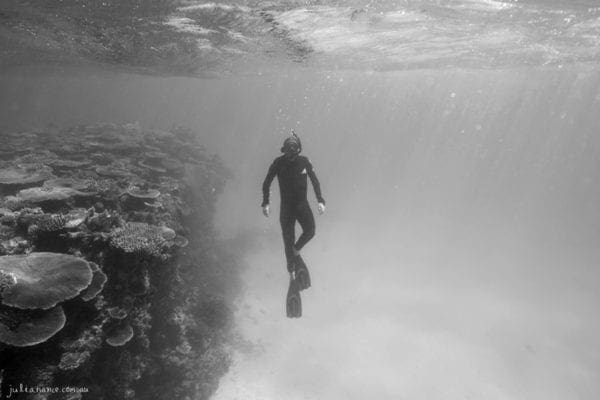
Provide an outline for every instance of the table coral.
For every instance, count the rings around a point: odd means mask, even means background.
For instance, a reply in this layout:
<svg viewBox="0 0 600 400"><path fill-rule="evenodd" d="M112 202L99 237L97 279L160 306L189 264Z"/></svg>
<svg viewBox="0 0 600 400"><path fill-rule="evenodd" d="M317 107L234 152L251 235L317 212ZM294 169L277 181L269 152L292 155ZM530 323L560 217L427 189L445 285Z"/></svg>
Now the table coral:
<svg viewBox="0 0 600 400"><path fill-rule="evenodd" d="M54 178L54 177L49 168L43 165L33 164L21 164L13 167L3 168L0 169L0 186L21 185L40 183L48 179Z"/></svg>
<svg viewBox="0 0 600 400"><path fill-rule="evenodd" d="M19 347L32 346L44 342L61 330L64 327L66 320L62 307L58 306L48 310L40 310L30 311L11 309L6 307L0 308L0 342L13 346Z"/></svg>
<svg viewBox="0 0 600 400"><path fill-rule="evenodd" d="M123 346L133 338L134 332L131 326L127 324L116 327L110 332L106 340L109 345L116 347Z"/></svg>
<svg viewBox="0 0 600 400"><path fill-rule="evenodd" d="M16 280L15 284L7 288L3 293L2 304L24 309L48 309L65 300L75 297L92 282L92 272L87 262L80 258L64 254L42 252L25 255L7 256L0 256L0 268L3 272L12 274Z"/></svg>
<svg viewBox="0 0 600 400"><path fill-rule="evenodd" d="M81 292L81 297L83 301L89 301L95 298L103 289L108 279L107 275L98 268L93 274L92 280L89 286Z"/></svg>
<svg viewBox="0 0 600 400"><path fill-rule="evenodd" d="M36 204L48 201L65 201L76 196L90 196L94 194L83 192L67 187L37 187L35 188L25 189L18 192L16 197L25 203Z"/></svg>

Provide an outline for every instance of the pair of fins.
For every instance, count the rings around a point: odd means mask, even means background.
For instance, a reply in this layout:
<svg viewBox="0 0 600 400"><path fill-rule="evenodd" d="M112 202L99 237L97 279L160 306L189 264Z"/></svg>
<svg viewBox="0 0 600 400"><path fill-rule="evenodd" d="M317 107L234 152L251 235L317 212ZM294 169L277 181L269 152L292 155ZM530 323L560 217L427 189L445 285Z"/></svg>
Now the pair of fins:
<svg viewBox="0 0 600 400"><path fill-rule="evenodd" d="M286 313L288 318L300 318L302 315L302 304L300 295L300 291L307 289L311 286L311 281L309 272L307 267L300 255L295 258L293 278L291 277L286 300Z"/></svg>

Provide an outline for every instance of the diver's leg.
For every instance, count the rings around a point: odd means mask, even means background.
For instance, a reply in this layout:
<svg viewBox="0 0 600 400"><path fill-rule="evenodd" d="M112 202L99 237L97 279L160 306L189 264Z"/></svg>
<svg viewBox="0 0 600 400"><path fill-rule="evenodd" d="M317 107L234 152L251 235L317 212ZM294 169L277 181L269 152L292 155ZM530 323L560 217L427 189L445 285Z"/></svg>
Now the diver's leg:
<svg viewBox="0 0 600 400"><path fill-rule="evenodd" d="M293 211L292 207L286 206L282 204L280 211L280 222L282 231L282 235L283 239L288 272L292 272L294 268L293 264L294 252L293 248L295 239L295 225L296 217Z"/></svg>
<svg viewBox="0 0 600 400"><path fill-rule="evenodd" d="M296 211L296 215L299 223L302 229L302 233L298 240L294 246L295 250L299 251L303 248L305 244L313 238L315 234L315 223L313 214L307 201L298 204Z"/></svg>
<svg viewBox="0 0 600 400"><path fill-rule="evenodd" d="M315 234L315 224L313 214L307 201L297 205L296 212L296 217L302 228L302 233L294 247L294 252L295 256L294 258L295 278L298 280L299 290L304 290L311 287L311 279L308 269L299 252L304 246Z"/></svg>

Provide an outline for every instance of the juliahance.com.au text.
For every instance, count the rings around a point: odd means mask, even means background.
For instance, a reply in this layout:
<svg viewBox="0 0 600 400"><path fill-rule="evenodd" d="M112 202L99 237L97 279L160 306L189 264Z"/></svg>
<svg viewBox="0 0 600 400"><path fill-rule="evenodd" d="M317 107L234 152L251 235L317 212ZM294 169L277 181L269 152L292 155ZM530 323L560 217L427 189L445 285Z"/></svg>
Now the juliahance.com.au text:
<svg viewBox="0 0 600 400"><path fill-rule="evenodd" d="M6 398L12 398L13 394L26 393L32 394L33 393L87 393L88 389L85 387L73 387L69 386L61 387L37 387L39 386L30 387L21 383L20 383L18 387L9 386L9 392Z"/></svg>

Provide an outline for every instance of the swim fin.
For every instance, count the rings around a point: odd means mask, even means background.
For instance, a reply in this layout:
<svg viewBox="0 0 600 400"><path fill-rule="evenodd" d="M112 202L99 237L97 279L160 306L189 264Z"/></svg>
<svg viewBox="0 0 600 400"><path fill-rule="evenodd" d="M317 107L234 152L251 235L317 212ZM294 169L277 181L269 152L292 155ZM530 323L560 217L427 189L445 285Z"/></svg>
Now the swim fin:
<svg viewBox="0 0 600 400"><path fill-rule="evenodd" d="M290 279L290 283L287 295L286 302L286 312L288 318L300 318L302 315L302 305L301 300L298 283L297 279Z"/></svg>
<svg viewBox="0 0 600 400"><path fill-rule="evenodd" d="M301 291L307 289L311 286L311 281L309 272L307 267L300 255L297 255L295 259L295 277L298 282L299 290Z"/></svg>

